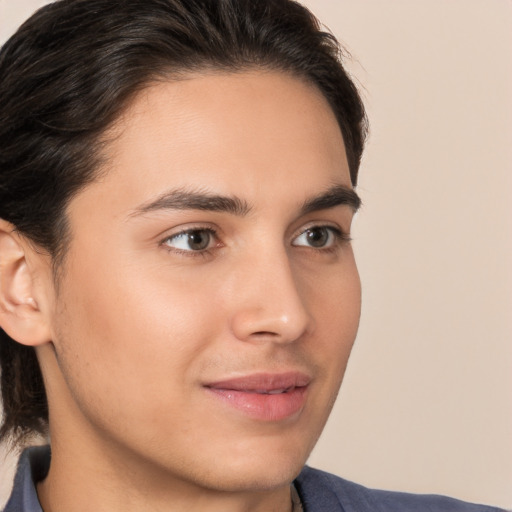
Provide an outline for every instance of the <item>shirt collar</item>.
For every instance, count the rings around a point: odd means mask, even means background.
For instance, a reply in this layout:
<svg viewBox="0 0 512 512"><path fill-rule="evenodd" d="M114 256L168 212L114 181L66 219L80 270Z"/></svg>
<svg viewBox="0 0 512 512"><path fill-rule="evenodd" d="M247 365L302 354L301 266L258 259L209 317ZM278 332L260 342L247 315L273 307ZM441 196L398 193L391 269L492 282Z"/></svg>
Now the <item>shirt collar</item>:
<svg viewBox="0 0 512 512"><path fill-rule="evenodd" d="M50 464L51 454L49 446L38 446L29 448L23 451L19 461L14 481L12 493L4 509L4 512L43 512L37 496L36 484L45 478L48 472Z"/></svg>

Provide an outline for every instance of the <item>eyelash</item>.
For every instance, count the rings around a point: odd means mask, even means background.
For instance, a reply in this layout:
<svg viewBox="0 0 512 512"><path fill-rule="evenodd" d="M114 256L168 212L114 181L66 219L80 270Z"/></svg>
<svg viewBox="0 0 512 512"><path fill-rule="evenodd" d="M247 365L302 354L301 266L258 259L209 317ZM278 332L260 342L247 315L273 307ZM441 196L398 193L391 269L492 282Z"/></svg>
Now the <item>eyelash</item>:
<svg viewBox="0 0 512 512"><path fill-rule="evenodd" d="M317 229L326 229L334 236L334 240L331 246L325 247L316 248L311 246L295 246L298 247L303 247L307 249L312 249L318 253L334 253L343 245L350 243L352 239L349 234L348 234L341 229L337 227L330 225L319 224L319 225L314 224L302 229L300 233L294 236L293 240L295 240L309 231Z"/></svg>
<svg viewBox="0 0 512 512"><path fill-rule="evenodd" d="M160 243L167 251L188 257L201 257L205 258L211 256L214 249L221 247L221 243L214 244L212 247L202 250L184 250L169 246L166 242L179 238L180 236L189 235L196 232L208 233L214 241L219 239L218 232L214 228L201 226L197 226L184 229L178 232L164 238ZM293 247L312 249L318 253L332 253L339 249L340 246L352 242L352 237L337 227L330 225L318 224L320 225L311 225L304 228L292 238L295 240L309 231L316 229L327 229L334 237L334 243L328 247L322 247L316 248L311 246L297 245Z"/></svg>
<svg viewBox="0 0 512 512"><path fill-rule="evenodd" d="M218 243L207 249L194 251L192 250L184 250L169 246L165 243L171 240L176 239L181 236L188 235L195 232L209 233L213 240L219 240L218 231L210 227L198 226L184 229L178 232L166 237L161 241L160 245L164 247L167 251L188 257L201 257L205 258L212 255L212 250L222 245Z"/></svg>

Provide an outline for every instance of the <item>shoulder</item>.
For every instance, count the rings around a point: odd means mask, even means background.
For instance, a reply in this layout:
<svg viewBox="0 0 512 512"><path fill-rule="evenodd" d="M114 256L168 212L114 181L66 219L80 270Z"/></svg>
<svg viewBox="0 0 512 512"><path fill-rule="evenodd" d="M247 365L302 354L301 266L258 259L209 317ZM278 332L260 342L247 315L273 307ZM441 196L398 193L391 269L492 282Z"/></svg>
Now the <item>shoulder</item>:
<svg viewBox="0 0 512 512"><path fill-rule="evenodd" d="M304 512L407 512L411 511L420 512L500 512L498 508L468 503L455 499L437 495L423 495L370 489L325 472L305 467L295 482L304 507Z"/></svg>
<svg viewBox="0 0 512 512"><path fill-rule="evenodd" d="M49 467L51 454L49 446L39 446L26 449L22 454L19 461L12 490L11 495L2 512L42 512L38 499L35 484L46 476Z"/></svg>

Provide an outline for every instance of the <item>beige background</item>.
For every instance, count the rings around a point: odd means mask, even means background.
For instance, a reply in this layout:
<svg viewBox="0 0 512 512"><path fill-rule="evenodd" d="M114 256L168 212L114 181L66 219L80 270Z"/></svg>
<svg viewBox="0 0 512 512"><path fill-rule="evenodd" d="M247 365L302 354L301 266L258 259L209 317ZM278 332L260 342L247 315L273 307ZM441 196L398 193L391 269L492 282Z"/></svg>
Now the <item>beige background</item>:
<svg viewBox="0 0 512 512"><path fill-rule="evenodd" d="M362 168L359 190L365 204L355 225L355 245L363 282L364 304L360 333L340 398L323 436L309 463L371 486L412 491L442 493L473 501L512 507L512 30L512 1L504 0L308 0L304 1L346 45L353 57L350 69L362 86L373 128ZM21 20L45 1L27 0L0 0L0 40L4 40ZM12 458L0 454L2 503L8 490Z"/></svg>

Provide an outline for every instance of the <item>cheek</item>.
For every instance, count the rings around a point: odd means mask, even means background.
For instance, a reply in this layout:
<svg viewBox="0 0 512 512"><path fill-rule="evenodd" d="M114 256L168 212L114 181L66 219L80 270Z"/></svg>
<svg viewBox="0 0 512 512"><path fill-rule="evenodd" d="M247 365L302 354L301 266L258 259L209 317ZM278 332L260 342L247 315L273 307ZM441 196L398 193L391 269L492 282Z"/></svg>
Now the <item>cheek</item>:
<svg viewBox="0 0 512 512"><path fill-rule="evenodd" d="M328 337L342 339L348 341L354 339L358 328L361 309L361 285L359 275L352 250L347 248L340 263L329 267L325 267L322 272L312 273L305 273L304 286L309 308L314 314L316 328L325 330L330 333Z"/></svg>
<svg viewBox="0 0 512 512"><path fill-rule="evenodd" d="M307 430L316 434L310 438L311 443L308 449L312 449L326 422L334 404L340 388L359 325L361 294L360 281L355 264L351 258L350 264L334 269L322 276L317 275L315 279L307 281L309 290L308 296L309 306L315 321L315 331L305 342L305 351L308 358L318 370L315 388L315 398L311 403L310 413L306 415Z"/></svg>
<svg viewBox="0 0 512 512"><path fill-rule="evenodd" d="M81 264L80 269L69 267L63 287L63 293L60 299L61 309L56 316L61 321L56 347L61 353L67 379L74 391L88 401L98 400L118 404L119 413L123 409L136 413L138 408L148 414L161 403L180 405L179 387L194 377L194 366L205 348L216 334L217 328L211 306L212 298L207 282L194 286L179 278L170 279L169 273L155 269L146 272L125 262L122 266L96 269Z"/></svg>
<svg viewBox="0 0 512 512"><path fill-rule="evenodd" d="M343 264L309 282L309 298L310 309L313 313L316 335L312 337L311 353L325 369L326 378L332 388L336 388L340 385L358 329L361 310L361 286L359 276L353 255L351 250Z"/></svg>

